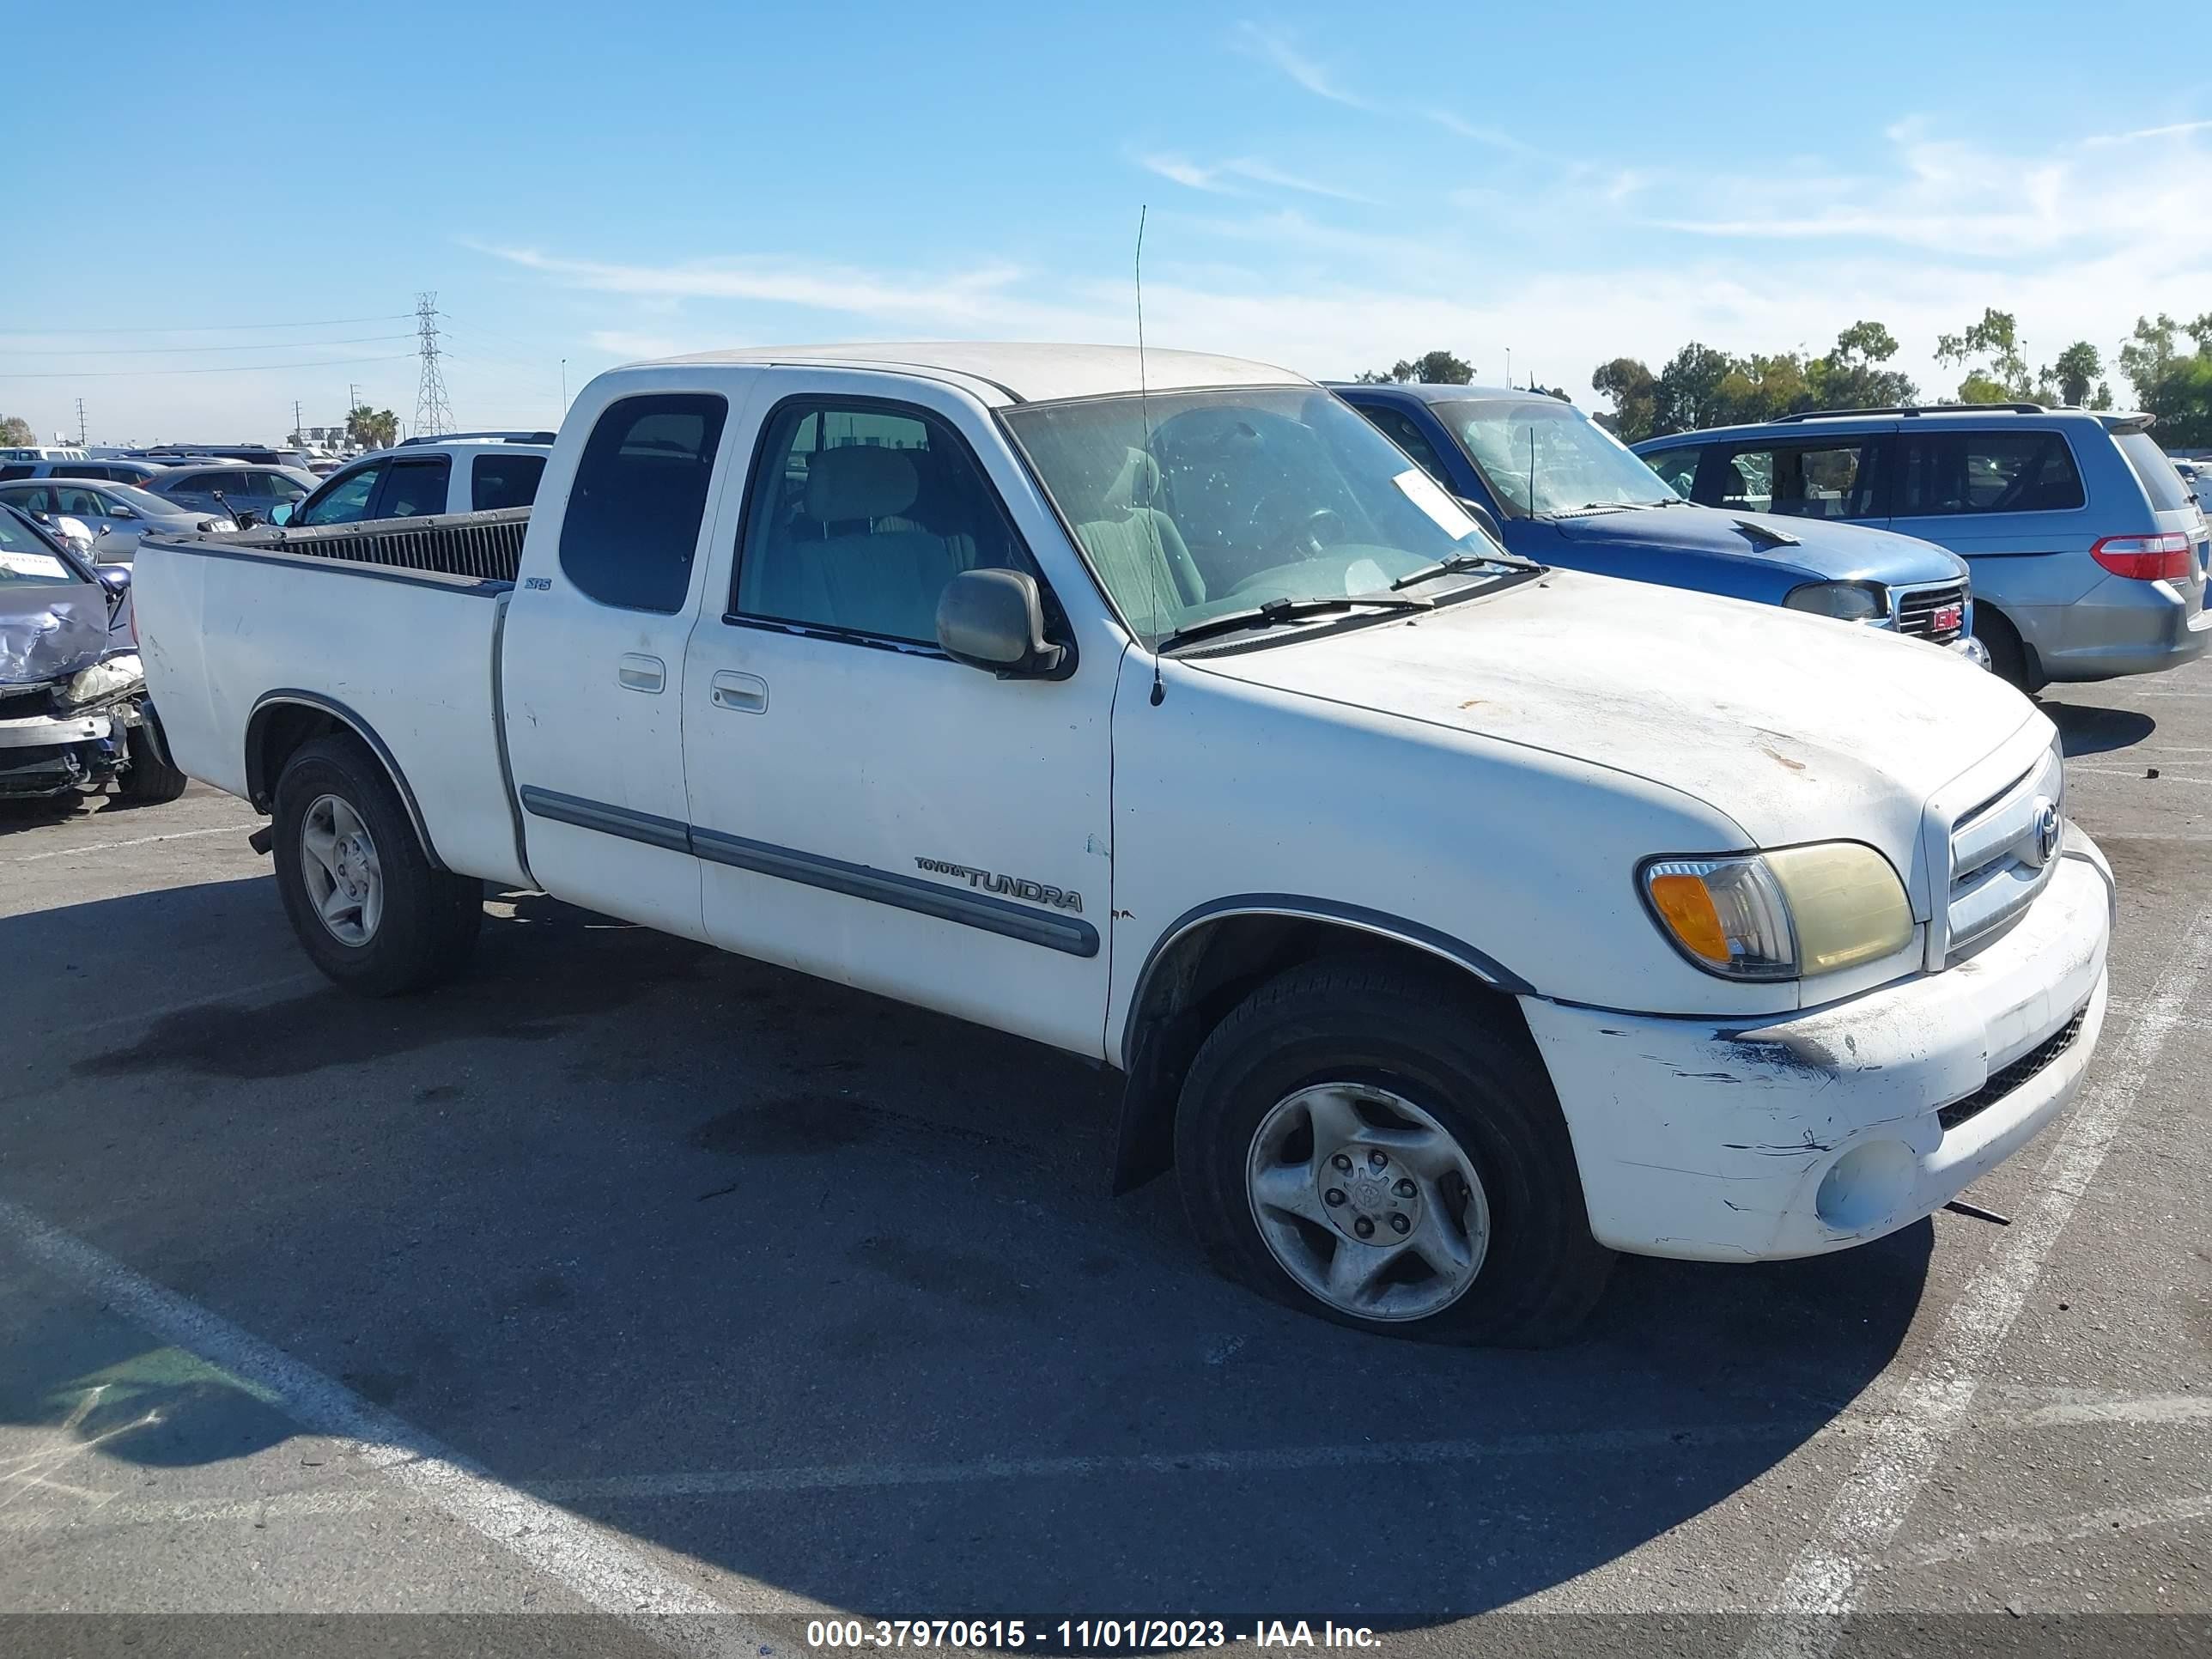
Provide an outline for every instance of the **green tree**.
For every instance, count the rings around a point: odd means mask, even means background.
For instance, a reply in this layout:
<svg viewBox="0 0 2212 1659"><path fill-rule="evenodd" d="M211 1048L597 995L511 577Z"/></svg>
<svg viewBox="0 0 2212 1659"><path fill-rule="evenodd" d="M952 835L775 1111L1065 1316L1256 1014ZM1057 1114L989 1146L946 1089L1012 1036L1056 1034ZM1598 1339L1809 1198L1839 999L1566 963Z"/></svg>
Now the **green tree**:
<svg viewBox="0 0 2212 1659"><path fill-rule="evenodd" d="M37 441L35 430L28 421L19 416L0 416L0 445L9 447L30 447Z"/></svg>
<svg viewBox="0 0 2212 1659"><path fill-rule="evenodd" d="M2020 348L2014 315L1986 307L1983 318L1960 333L1939 336L1936 354L1938 362L1968 368L1957 395L1961 402L1979 403L2030 400L2038 391ZM1973 363L1977 358L1987 360L1984 365Z"/></svg>
<svg viewBox="0 0 2212 1659"><path fill-rule="evenodd" d="M2063 404L2076 406L2087 405L2093 387L2103 372L2102 358L2096 347L2086 341L2078 341L2061 352L2054 365L2044 370L2043 380L2054 383Z"/></svg>
<svg viewBox="0 0 2212 1659"><path fill-rule="evenodd" d="M1693 341L1681 348L1659 374L1655 389L1655 433L1667 434L1725 423L1729 418L1723 388L1738 362L1727 353Z"/></svg>
<svg viewBox="0 0 2212 1659"><path fill-rule="evenodd" d="M2137 404L2148 410L2159 386L2167 378L2179 355L2175 338L2179 328L2173 319L2161 313L2154 320L2138 317L2130 341L2121 345L2118 356L2120 368L2134 387Z"/></svg>
<svg viewBox="0 0 2212 1659"><path fill-rule="evenodd" d="M1656 434L1656 379L1642 361L1622 356L1599 366L1591 377L1591 389L1613 399L1614 412L1609 415L1601 412L1596 417L1625 441L1633 443Z"/></svg>
<svg viewBox="0 0 2212 1659"><path fill-rule="evenodd" d="M1474 373L1474 366L1449 351L1438 349L1427 352L1417 359L1400 361L1387 371L1363 371L1355 377L1355 384L1367 385L1395 384L1442 384L1465 385L1472 382Z"/></svg>
<svg viewBox="0 0 2212 1659"><path fill-rule="evenodd" d="M397 415L390 410L378 411L365 404L349 410L345 428L349 442L363 449L380 449L392 447L398 442L398 423Z"/></svg>

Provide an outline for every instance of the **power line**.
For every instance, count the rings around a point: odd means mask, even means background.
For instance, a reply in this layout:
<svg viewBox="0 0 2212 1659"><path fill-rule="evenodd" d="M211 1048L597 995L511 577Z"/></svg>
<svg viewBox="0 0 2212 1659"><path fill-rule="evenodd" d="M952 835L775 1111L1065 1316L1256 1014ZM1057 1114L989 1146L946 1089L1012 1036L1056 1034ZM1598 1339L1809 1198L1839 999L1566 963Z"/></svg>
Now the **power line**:
<svg viewBox="0 0 2212 1659"><path fill-rule="evenodd" d="M182 325L139 325L89 328L54 327L40 328L19 328L0 331L0 337L67 334L82 335L167 332L220 331L342 325L368 322L411 319L413 313L303 321Z"/></svg>
<svg viewBox="0 0 2212 1659"><path fill-rule="evenodd" d="M215 345L82 349L79 348L40 349L0 347L0 356L73 356L165 355L298 349L322 349L346 344L383 342L416 337L410 331L376 336L288 343L251 342Z"/></svg>
<svg viewBox="0 0 2212 1659"><path fill-rule="evenodd" d="M31 373L0 373L0 380L45 379L123 378L143 376L270 372L347 364L402 361L415 354L402 353L387 355L306 362L181 368L84 371L45 371Z"/></svg>

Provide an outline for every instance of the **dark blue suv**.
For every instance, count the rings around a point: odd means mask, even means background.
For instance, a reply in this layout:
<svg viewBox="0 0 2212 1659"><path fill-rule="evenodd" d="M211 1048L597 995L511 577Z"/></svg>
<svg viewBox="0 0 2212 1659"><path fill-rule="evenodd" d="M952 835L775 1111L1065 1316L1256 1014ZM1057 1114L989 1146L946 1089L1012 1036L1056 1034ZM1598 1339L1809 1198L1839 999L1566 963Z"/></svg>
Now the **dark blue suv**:
<svg viewBox="0 0 2212 1659"><path fill-rule="evenodd" d="M1510 551L1549 565L1777 605L1894 630L1948 646L1986 667L1988 654L1972 636L1972 605L1966 565L1958 556L1926 541L1856 526L1693 505L1576 406L1537 392L1445 385L1388 385L1332 386L1451 494L1485 511Z"/></svg>

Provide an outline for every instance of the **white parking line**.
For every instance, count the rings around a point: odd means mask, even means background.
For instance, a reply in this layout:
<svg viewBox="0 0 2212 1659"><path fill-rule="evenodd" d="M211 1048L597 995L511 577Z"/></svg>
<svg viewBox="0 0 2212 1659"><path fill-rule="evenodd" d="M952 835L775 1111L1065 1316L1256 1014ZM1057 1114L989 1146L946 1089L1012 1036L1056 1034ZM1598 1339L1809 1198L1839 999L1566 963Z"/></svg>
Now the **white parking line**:
<svg viewBox="0 0 2212 1659"><path fill-rule="evenodd" d="M1906 1565L1932 1565L1959 1560L1990 1549L2052 1544L2212 1516L2212 1495L2196 1494L2148 1504L2116 1508L2057 1518L2048 1522L2013 1525L1962 1534L1905 1553L1900 1560Z"/></svg>
<svg viewBox="0 0 2212 1659"><path fill-rule="evenodd" d="M245 836L258 820L191 830L167 833L118 841L74 845L20 856L6 860L11 864L19 865L73 855L87 855L139 846L221 835Z"/></svg>
<svg viewBox="0 0 2212 1659"><path fill-rule="evenodd" d="M738 1627L721 1606L621 1536L512 1487L416 1427L215 1314L143 1277L84 1242L48 1225L12 1202L0 1199L0 1232L56 1277L135 1324L269 1394L284 1413L309 1431L352 1443L346 1450L499 1545L593 1607L682 1651L720 1656L768 1650L754 1633Z"/></svg>
<svg viewBox="0 0 2212 1659"><path fill-rule="evenodd" d="M1967 1422L1984 1375L2081 1198L2101 1166L2167 1037L2191 1014L2198 985L2212 959L2212 907L2199 910L2122 1042L2096 1073L2033 1182L2033 1196L1954 1304L1925 1355L1899 1389L1895 1410L1869 1431L1870 1444L1828 1505L1815 1535L1804 1546L1745 1646L1747 1656L1823 1656L1833 1650L1867 1570L1896 1535L1952 1434Z"/></svg>

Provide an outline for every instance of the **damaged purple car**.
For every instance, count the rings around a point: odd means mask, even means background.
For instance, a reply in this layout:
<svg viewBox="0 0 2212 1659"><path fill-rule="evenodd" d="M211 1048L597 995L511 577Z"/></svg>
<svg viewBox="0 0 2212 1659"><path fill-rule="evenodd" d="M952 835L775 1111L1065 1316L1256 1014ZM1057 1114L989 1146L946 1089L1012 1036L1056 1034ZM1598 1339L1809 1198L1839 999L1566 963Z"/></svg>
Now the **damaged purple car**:
<svg viewBox="0 0 2212 1659"><path fill-rule="evenodd" d="M128 574L95 569L15 508L0 504L0 799L54 797L96 791L115 781L125 799L149 803L174 799L188 781L171 763L149 703L129 614Z"/></svg>

